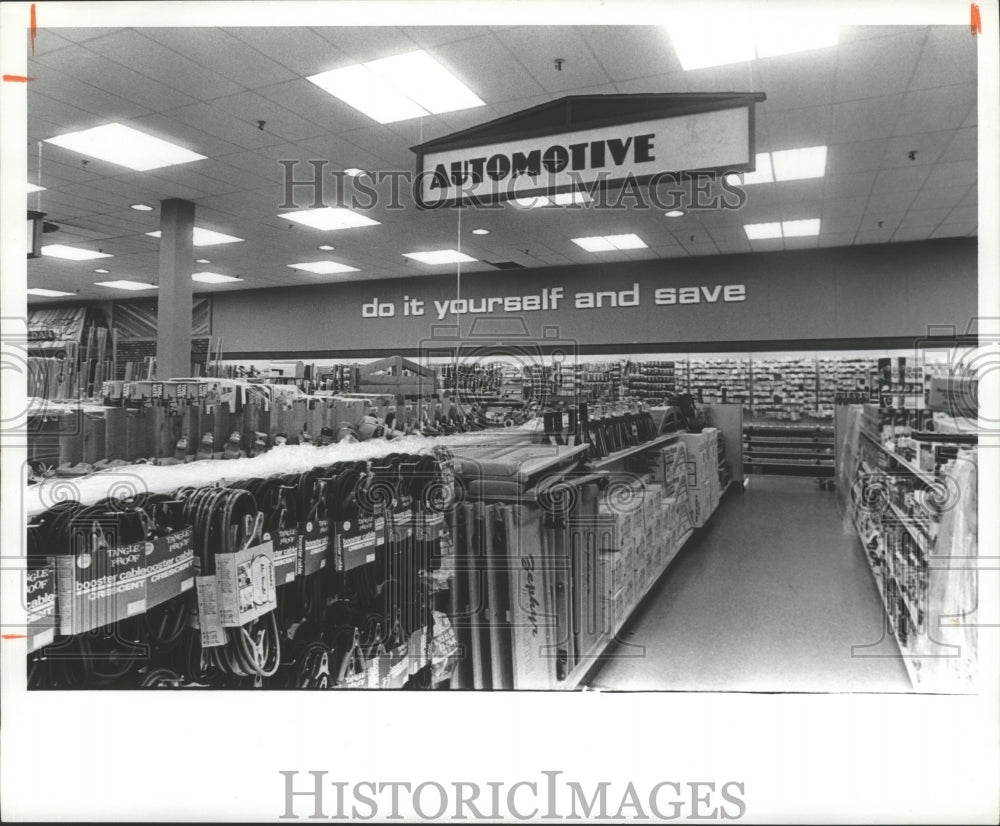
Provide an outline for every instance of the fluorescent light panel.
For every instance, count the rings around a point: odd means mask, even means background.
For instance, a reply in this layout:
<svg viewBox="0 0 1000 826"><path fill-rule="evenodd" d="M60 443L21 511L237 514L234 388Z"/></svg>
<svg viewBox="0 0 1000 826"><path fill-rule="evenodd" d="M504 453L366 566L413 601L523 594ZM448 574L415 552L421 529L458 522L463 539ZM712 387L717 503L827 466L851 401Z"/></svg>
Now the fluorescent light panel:
<svg viewBox="0 0 1000 826"><path fill-rule="evenodd" d="M803 220L782 221L782 231L785 238L795 237L812 236L820 235L820 219L803 219Z"/></svg>
<svg viewBox="0 0 1000 826"><path fill-rule="evenodd" d="M483 101L447 70L422 50L320 73L306 78L311 82L377 121L384 124L426 115L452 111L484 105Z"/></svg>
<svg viewBox="0 0 1000 826"><path fill-rule="evenodd" d="M749 240L761 240L786 237L787 238L819 235L821 223L820 219L801 219L779 222L773 222L745 225L744 229Z"/></svg>
<svg viewBox="0 0 1000 826"><path fill-rule="evenodd" d="M786 181L822 177L825 173L827 146L823 145L789 150L777 151L771 153L775 181Z"/></svg>
<svg viewBox="0 0 1000 826"><path fill-rule="evenodd" d="M113 257L112 255L92 250L85 249L58 244L52 244L41 247L42 255L70 260L89 260L101 258Z"/></svg>
<svg viewBox="0 0 1000 826"><path fill-rule="evenodd" d="M153 289L157 289L157 285L148 284L127 280L115 280L111 281L96 282L95 286L100 286L115 289L131 291L136 291Z"/></svg>
<svg viewBox="0 0 1000 826"><path fill-rule="evenodd" d="M198 272L192 274L192 280L202 283L214 284L241 281L243 281L242 278L211 272Z"/></svg>
<svg viewBox="0 0 1000 826"><path fill-rule="evenodd" d="M304 262L288 265L288 267L318 274L324 274L354 272L359 271L358 269L335 261L323 260L324 261Z"/></svg>
<svg viewBox="0 0 1000 826"><path fill-rule="evenodd" d="M29 194L34 192L45 191L46 188L41 186L35 185L29 182L27 184L27 191Z"/></svg>
<svg viewBox="0 0 1000 826"><path fill-rule="evenodd" d="M85 130L69 133L45 140L46 142L105 161L139 171L145 171L200 160L206 157L164 140L115 122Z"/></svg>
<svg viewBox="0 0 1000 826"><path fill-rule="evenodd" d="M381 224L380 222L344 208L336 208L326 207L324 208L299 210L294 212L279 214L279 218L290 220L315 229L329 231Z"/></svg>
<svg viewBox="0 0 1000 826"><path fill-rule="evenodd" d="M668 33L679 61L685 71L751 61L757 59L812 50L836 45L840 39L838 27L818 25L814 22L804 21L798 24L763 24L753 27L736 22L721 26L705 20L668 26Z"/></svg>
<svg viewBox="0 0 1000 826"><path fill-rule="evenodd" d="M193 245L197 247L238 242L242 242L244 239L198 227L195 227L193 233ZM147 232L146 235L157 238L161 238L161 231Z"/></svg>
<svg viewBox="0 0 1000 826"><path fill-rule="evenodd" d="M28 295L43 297L56 297L73 295L74 293L56 290L41 288L30 288L26 290Z"/></svg>
<svg viewBox="0 0 1000 826"><path fill-rule="evenodd" d="M620 234L622 235L585 237L570 239L577 245L590 252L598 252L616 250L626 250L646 248L646 244L636 234Z"/></svg>
<svg viewBox="0 0 1000 826"><path fill-rule="evenodd" d="M406 257L417 261L421 263L432 265L468 262L475 262L477 259L452 249L445 249L441 250L437 250L407 253L403 254Z"/></svg>

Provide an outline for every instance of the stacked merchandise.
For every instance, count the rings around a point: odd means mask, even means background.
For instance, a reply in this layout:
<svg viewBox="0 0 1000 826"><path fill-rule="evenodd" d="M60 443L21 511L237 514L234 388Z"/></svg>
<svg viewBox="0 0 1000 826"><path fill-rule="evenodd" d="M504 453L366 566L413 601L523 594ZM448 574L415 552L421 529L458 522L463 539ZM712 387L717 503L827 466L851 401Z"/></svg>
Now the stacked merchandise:
<svg viewBox="0 0 1000 826"><path fill-rule="evenodd" d="M620 363L610 362L594 362L577 365L576 382L580 400L592 402L617 400L622 394L622 367Z"/></svg>
<svg viewBox="0 0 1000 826"><path fill-rule="evenodd" d="M313 371L313 375L316 382L316 390L335 393L342 393L357 392L360 380L360 366L356 364L338 364L326 366L317 366Z"/></svg>
<svg viewBox="0 0 1000 826"><path fill-rule="evenodd" d="M755 362L753 370L753 396L750 403L754 418L798 421L805 416L814 417L818 412L818 378L816 362L811 358L796 359L763 359Z"/></svg>
<svg viewBox="0 0 1000 826"><path fill-rule="evenodd" d="M935 431L910 431L908 435L893 425L877 432L881 411L874 406L851 406L846 430L851 443L844 452L851 466L842 470L848 483L847 520L861 540L886 613L887 620L915 690L948 693L974 691L977 669L975 632L978 598L975 566L967 561L977 556L977 452L975 435L947 431L946 420L935 421ZM918 452L915 456L906 452L911 446Z"/></svg>
<svg viewBox="0 0 1000 826"><path fill-rule="evenodd" d="M112 486L100 501L61 501L34 513L28 526L28 688L135 688L158 687L273 688L373 688L428 687L447 676L448 620L440 609L448 602L450 541L443 516L453 497L451 459L448 453L376 455L372 458L335 461L298 472L242 477L223 484L182 487L167 493L133 493L118 499Z"/></svg>
<svg viewBox="0 0 1000 826"><path fill-rule="evenodd" d="M600 538L599 571L601 628L610 636L614 636L677 553L690 534L692 528L687 500L683 495L667 494L668 486L655 481L655 477L613 481L605 496L599 501L598 516ZM673 451L669 459L663 454L663 460L672 461L684 452L682 445L680 451ZM681 489L686 475L682 459L679 477ZM657 461L657 473L663 472L664 462ZM676 480L676 472L671 469L672 480Z"/></svg>
<svg viewBox="0 0 1000 826"><path fill-rule="evenodd" d="M651 399L660 402L675 394L677 389L676 372L676 366L674 361L645 361L630 365L626 371L625 382L625 391L628 396L644 399Z"/></svg>
<svg viewBox="0 0 1000 826"><path fill-rule="evenodd" d="M715 428L705 428L701 433L682 433L678 435L679 443L685 446L687 457L687 493L693 527L702 527L720 502L722 490L720 483L718 446L719 442L719 431Z"/></svg>
<svg viewBox="0 0 1000 826"><path fill-rule="evenodd" d="M702 404L718 403L750 403L750 363L748 358L701 358L691 358L689 365L688 391Z"/></svg>
<svg viewBox="0 0 1000 826"><path fill-rule="evenodd" d="M442 365L439 370L444 389L462 397L477 396L497 396L500 392L504 376L504 370L502 365L498 363L487 364L483 363L449 365Z"/></svg>
<svg viewBox="0 0 1000 826"><path fill-rule="evenodd" d="M832 360L820 360L821 373L833 375L835 383L833 403L867 403L870 399L873 377L876 367L876 359L858 357ZM821 404L830 404L827 396L821 396Z"/></svg>

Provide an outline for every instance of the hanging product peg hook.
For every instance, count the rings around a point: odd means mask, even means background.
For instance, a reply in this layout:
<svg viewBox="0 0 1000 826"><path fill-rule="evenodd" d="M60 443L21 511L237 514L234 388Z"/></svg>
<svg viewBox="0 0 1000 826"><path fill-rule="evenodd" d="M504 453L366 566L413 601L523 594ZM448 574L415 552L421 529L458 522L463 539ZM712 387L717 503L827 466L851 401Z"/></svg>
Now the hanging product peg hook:
<svg viewBox="0 0 1000 826"><path fill-rule="evenodd" d="M554 66L557 71L562 71L563 64L565 63L565 58L554 58Z"/></svg>

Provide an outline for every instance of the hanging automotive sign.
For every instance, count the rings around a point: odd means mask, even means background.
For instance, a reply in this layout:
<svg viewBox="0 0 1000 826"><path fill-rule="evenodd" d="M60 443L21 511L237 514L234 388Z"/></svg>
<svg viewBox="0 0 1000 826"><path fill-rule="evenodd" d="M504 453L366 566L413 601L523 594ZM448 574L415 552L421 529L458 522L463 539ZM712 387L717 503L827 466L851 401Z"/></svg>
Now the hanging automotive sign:
<svg viewBox="0 0 1000 826"><path fill-rule="evenodd" d="M611 185L634 181L638 186L671 181L688 172L740 172L754 169L754 103L764 99L763 93L737 94L685 94L572 96L413 147L418 159L414 195L419 206L431 208L460 202L475 205L583 190L593 192Z"/></svg>

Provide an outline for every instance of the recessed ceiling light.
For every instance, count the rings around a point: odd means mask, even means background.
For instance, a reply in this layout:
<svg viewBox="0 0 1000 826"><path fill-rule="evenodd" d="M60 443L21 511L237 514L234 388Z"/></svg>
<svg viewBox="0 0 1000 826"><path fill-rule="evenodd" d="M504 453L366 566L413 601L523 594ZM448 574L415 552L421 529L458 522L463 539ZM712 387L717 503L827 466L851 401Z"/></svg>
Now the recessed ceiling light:
<svg viewBox="0 0 1000 826"><path fill-rule="evenodd" d="M406 257L422 263L431 265L470 262L478 260L465 254L452 249L437 250L416 252L402 254Z"/></svg>
<svg viewBox="0 0 1000 826"><path fill-rule="evenodd" d="M118 123L111 123L105 125L46 139L49 143L115 164L139 171L144 171L204 159L205 156Z"/></svg>
<svg viewBox="0 0 1000 826"><path fill-rule="evenodd" d="M825 174L827 151L827 146L823 145L782 151L771 152L775 181L785 181L821 177Z"/></svg>
<svg viewBox="0 0 1000 826"><path fill-rule="evenodd" d="M205 246L238 242L242 242L244 239L213 231L197 227L195 227L193 233L193 246ZM160 230L146 233L146 235L157 238L161 238L161 232Z"/></svg>
<svg viewBox="0 0 1000 826"><path fill-rule="evenodd" d="M782 221L782 232L786 238L792 237L813 236L820 234L820 227L821 223L820 219L805 219L801 220Z"/></svg>
<svg viewBox="0 0 1000 826"><path fill-rule="evenodd" d="M482 228L479 228L472 230L472 234L479 235L486 235L491 234L489 230Z"/></svg>
<svg viewBox="0 0 1000 826"><path fill-rule="evenodd" d="M238 281L243 281L242 278L211 272L198 272L192 274L192 280L203 283L222 283Z"/></svg>
<svg viewBox="0 0 1000 826"><path fill-rule="evenodd" d="M287 266L291 268L319 274L327 274L336 273L355 272L359 271L358 269L341 263L327 260L327 261L304 262L288 265Z"/></svg>
<svg viewBox="0 0 1000 826"><path fill-rule="evenodd" d="M425 51L419 50L413 52L354 65L310 76L307 79L380 123L388 123L425 115L430 113L435 114L484 105L483 101Z"/></svg>
<svg viewBox="0 0 1000 826"><path fill-rule="evenodd" d="M27 185L27 191L29 194L34 192L45 191L46 188L41 186L35 185L29 182Z"/></svg>
<svg viewBox="0 0 1000 826"><path fill-rule="evenodd" d="M775 238L782 238L782 233L781 224L776 222L745 225L744 228L748 239L753 240L759 240Z"/></svg>
<svg viewBox="0 0 1000 826"><path fill-rule="evenodd" d="M113 281L96 282L96 286L100 286L115 289L131 291L136 291L153 289L157 289L157 285L143 283L127 280L117 280Z"/></svg>
<svg viewBox="0 0 1000 826"><path fill-rule="evenodd" d="M323 208L299 210L294 212L284 213L277 217L287 219L317 229L328 231L367 226L380 224L380 222L345 208L336 208L327 207Z"/></svg>
<svg viewBox="0 0 1000 826"><path fill-rule="evenodd" d="M209 259L198 258L200 259L196 259L196 263L202 264L206 264L211 263Z"/></svg>
<svg viewBox="0 0 1000 826"><path fill-rule="evenodd" d="M519 197L511 199L516 206L527 209L543 207L551 203L547 197L539 195L533 196Z"/></svg>
<svg viewBox="0 0 1000 826"><path fill-rule="evenodd" d="M673 218L680 217L684 216L686 214L683 210L675 209L676 210L671 210L665 213L665 216Z"/></svg>
<svg viewBox="0 0 1000 826"><path fill-rule="evenodd" d="M646 248L646 244L636 234L622 234L622 235L586 237L570 239L587 251L594 252L617 250L625 250Z"/></svg>
<svg viewBox="0 0 1000 826"><path fill-rule="evenodd" d="M353 177L361 174L365 174L365 170L358 168L351 167L343 170L346 175Z"/></svg>
<svg viewBox="0 0 1000 826"><path fill-rule="evenodd" d="M110 270L103 268L96 268L93 272L100 274L108 274Z"/></svg>
<svg viewBox="0 0 1000 826"><path fill-rule="evenodd" d="M63 291L40 288L30 288L25 291L29 295L44 297L56 297L73 295L73 293Z"/></svg>
<svg viewBox="0 0 1000 826"><path fill-rule="evenodd" d="M149 205L141 203L134 204L130 204L130 208L137 211L145 211L143 212L153 211L153 207Z"/></svg>
<svg viewBox="0 0 1000 826"><path fill-rule="evenodd" d="M317 248L322 251L333 251L335 248L331 245L325 244L317 246L319 247Z"/></svg>
<svg viewBox="0 0 1000 826"><path fill-rule="evenodd" d="M112 257L112 255L96 251L58 244L54 244L44 246L40 249L43 255L71 260L89 260L101 258Z"/></svg>
<svg viewBox="0 0 1000 826"><path fill-rule="evenodd" d="M737 21L722 26L706 24L704 20L669 26L668 32L676 54L685 71L729 64L828 47L836 45L839 39L838 28L803 21L797 24L776 25L772 22L751 27Z"/></svg>

